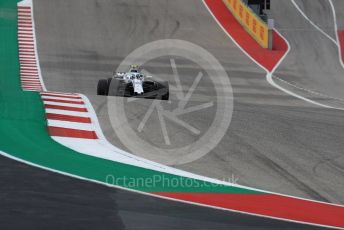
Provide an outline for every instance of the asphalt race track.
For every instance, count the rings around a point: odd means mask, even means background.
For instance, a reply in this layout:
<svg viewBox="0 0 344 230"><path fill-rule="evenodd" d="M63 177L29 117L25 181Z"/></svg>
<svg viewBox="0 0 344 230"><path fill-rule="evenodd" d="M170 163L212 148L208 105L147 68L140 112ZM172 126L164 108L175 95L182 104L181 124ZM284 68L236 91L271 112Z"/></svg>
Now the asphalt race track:
<svg viewBox="0 0 344 230"><path fill-rule="evenodd" d="M301 1L297 0L296 3L305 13L310 20L318 25L328 36L327 37L314 27L300 14L296 14L289 20L280 20L295 12L295 7L291 4L284 4L283 9L278 7L274 10L273 15L280 29L291 44L291 50L284 62L275 74L279 78L291 84L286 87L306 97L325 104L343 108L343 99L344 97L342 87L344 70L339 61L340 57L337 46L333 41L328 38L336 39L336 33L333 14L329 1ZM343 18L338 18L338 24L343 23ZM335 10L340 14L340 4ZM296 25L296 30L289 31ZM316 13L322 11L321 16ZM283 81L279 83L286 85Z"/></svg>
<svg viewBox="0 0 344 230"><path fill-rule="evenodd" d="M226 229L231 228L240 229L300 229L304 230L321 228L268 219L205 208L149 197L86 182L38 169L1 157L0 161L1 185L0 214L0 229L12 230L17 229L26 229L30 230L41 229L100 229L104 230L111 229L189 229L193 228L204 229Z"/></svg>
<svg viewBox="0 0 344 230"><path fill-rule="evenodd" d="M224 33L200 0L149 1L119 0L76 0L70 1L34 0L34 10L39 57L47 90L83 93L89 97L96 111L106 137L113 144L137 155L195 173L219 179L235 178L239 184L281 193L340 204L344 204L344 185L337 182L343 180L343 132L344 124L342 120L343 111L319 107L291 96L271 86L265 79L266 73L243 53ZM187 126L167 121L168 137L161 130L158 114L154 113L146 121L142 130L137 130L151 105L151 100L126 101L121 109L127 116L122 125L114 127L109 117L117 115L108 110L107 98L95 95L98 79L110 77L127 55L140 46L161 39L179 39L188 41L200 46L212 54L226 70L232 86L234 105L231 123L220 142L207 154L198 158L183 157L178 149L196 141L211 126L215 116L214 109L221 109L226 102L216 103L195 113L183 114L182 121L198 129L201 133L190 132ZM80 220L86 220L83 224L103 229L113 229L110 225L116 225L120 229L162 229L175 229L197 227L207 229L227 229L232 226L236 229L315 229L305 226L212 210L142 196L78 181L27 167L22 165L17 175L38 182L24 189L35 202L19 200L29 207L27 212L10 208L23 218L31 213L41 212L36 221L46 223L66 224L62 229L68 229L67 224L83 230ZM276 21L276 27L289 42L292 49L273 76L276 83L295 93L327 105L343 108L344 95L342 88L344 70L339 61L338 47L319 31L310 25L290 1L276 0L270 13ZM160 102L164 109L171 110L179 106L180 99L192 86L197 75L204 67L182 57L167 55L150 61L144 65L145 70L161 79L169 81L172 86L170 102ZM332 15L331 7L320 0L296 0L296 4L334 40L336 33L332 18L315 13L322 9L326 15ZM186 103L190 106L213 101L220 86L216 84L205 74ZM125 144L117 132L129 128L150 145L134 146L136 142ZM338 27L343 28L344 19L340 13L344 6L339 0L333 2L337 11ZM181 88L176 84L171 60L174 60L180 76ZM36 191L50 198L37 200ZM2 165L20 164L1 159ZM39 177L49 178L47 184L41 184ZM86 205L90 208L81 212L75 211ZM109 103L124 99L111 97ZM167 149L169 154L162 155L160 149ZM186 161L173 161L177 156ZM62 210L57 201L65 204ZM208 148L205 143L199 148ZM141 150L133 152L133 147ZM26 186L14 183L14 186ZM57 203L50 203L52 198ZM3 215L11 213L6 210ZM28 169L33 173L25 173Z"/></svg>

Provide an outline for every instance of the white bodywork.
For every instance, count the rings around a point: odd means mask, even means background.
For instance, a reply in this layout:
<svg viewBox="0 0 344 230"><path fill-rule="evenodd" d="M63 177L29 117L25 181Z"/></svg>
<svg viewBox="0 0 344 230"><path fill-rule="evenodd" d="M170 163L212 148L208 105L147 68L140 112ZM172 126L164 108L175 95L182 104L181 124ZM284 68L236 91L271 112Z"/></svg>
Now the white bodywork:
<svg viewBox="0 0 344 230"><path fill-rule="evenodd" d="M133 88L134 88L134 92L138 94L142 94L144 93L143 88L143 80L135 78L136 79L132 80Z"/></svg>
<svg viewBox="0 0 344 230"><path fill-rule="evenodd" d="M127 83L131 82L133 85L134 93L138 94L142 94L144 93L143 86L144 79L144 75L134 70L130 70L129 72L125 73L116 73L116 75L114 76L121 78L127 82Z"/></svg>

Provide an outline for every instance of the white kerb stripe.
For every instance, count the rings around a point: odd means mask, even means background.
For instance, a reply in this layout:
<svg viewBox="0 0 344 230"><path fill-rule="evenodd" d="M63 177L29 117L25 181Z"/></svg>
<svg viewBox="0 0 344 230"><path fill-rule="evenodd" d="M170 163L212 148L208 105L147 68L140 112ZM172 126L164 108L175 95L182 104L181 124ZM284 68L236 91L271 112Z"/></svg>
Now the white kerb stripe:
<svg viewBox="0 0 344 230"><path fill-rule="evenodd" d="M48 119L48 126L52 126L56 127L67 128L79 130L92 131L94 131L95 130L92 124L84 123L72 122L66 121L52 120Z"/></svg>
<svg viewBox="0 0 344 230"><path fill-rule="evenodd" d="M80 98L66 98L58 97L50 96L46 96L42 95L41 97L44 99L51 99L64 100L73 101L80 102ZM66 95L60 95L62 96L69 97Z"/></svg>
<svg viewBox="0 0 344 230"><path fill-rule="evenodd" d="M88 113L86 112L78 112L65 110L53 109L45 109L46 113L58 114L65 115L75 116L84 117L90 117Z"/></svg>
<svg viewBox="0 0 344 230"><path fill-rule="evenodd" d="M55 102L47 101L43 101L44 104L51 105L65 106L77 108L85 108L85 105L75 104L67 103Z"/></svg>

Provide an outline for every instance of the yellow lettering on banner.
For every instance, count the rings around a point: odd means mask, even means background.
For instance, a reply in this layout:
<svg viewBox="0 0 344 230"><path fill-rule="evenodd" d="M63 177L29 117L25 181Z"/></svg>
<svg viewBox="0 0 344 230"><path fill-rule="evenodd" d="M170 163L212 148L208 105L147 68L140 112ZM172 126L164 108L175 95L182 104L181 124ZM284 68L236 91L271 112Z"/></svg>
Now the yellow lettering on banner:
<svg viewBox="0 0 344 230"><path fill-rule="evenodd" d="M238 21L253 38L264 48L268 48L268 27L266 23L258 16L241 0L223 0L226 5L231 12Z"/></svg>
<svg viewBox="0 0 344 230"><path fill-rule="evenodd" d="M260 39L263 40L264 40L265 36L264 34L265 34L264 28L261 24L260 29Z"/></svg>
<svg viewBox="0 0 344 230"><path fill-rule="evenodd" d="M251 16L248 10L245 11L246 17L246 21L245 22L247 27L250 27L250 17L251 19L250 15Z"/></svg>

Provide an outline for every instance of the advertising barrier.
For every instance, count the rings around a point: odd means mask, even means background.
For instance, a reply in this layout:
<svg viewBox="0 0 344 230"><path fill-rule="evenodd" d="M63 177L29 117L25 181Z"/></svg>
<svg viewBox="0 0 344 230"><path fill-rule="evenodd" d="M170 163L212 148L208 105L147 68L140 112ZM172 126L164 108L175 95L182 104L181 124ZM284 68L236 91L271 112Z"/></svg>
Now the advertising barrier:
<svg viewBox="0 0 344 230"><path fill-rule="evenodd" d="M223 0L223 1L237 20L254 39L264 48L269 48L269 29L267 23L266 23L258 16L241 0Z"/></svg>

